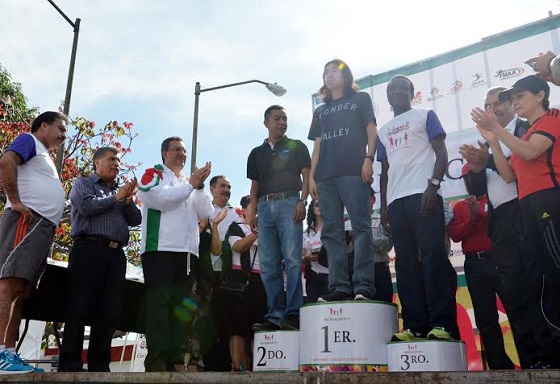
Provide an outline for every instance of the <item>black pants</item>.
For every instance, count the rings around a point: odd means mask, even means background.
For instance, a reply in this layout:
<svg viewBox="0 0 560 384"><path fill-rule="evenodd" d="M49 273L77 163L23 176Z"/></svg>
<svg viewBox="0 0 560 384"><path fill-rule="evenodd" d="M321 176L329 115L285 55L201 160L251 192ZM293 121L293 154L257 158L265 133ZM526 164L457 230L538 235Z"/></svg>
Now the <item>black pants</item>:
<svg viewBox="0 0 560 384"><path fill-rule="evenodd" d="M421 194L416 194L395 200L388 207L389 218L396 256L397 291L402 305L402 315L404 328L426 335L433 327L444 327L454 338L459 338L456 310L456 301L455 297L457 285L456 272L449 261L445 246L445 227L442 197L438 197L437 207L427 216L421 216Z"/></svg>
<svg viewBox="0 0 560 384"><path fill-rule="evenodd" d="M192 256L191 274L187 275L187 253L173 252L148 252L141 255L144 274L146 294L146 339L148 351L144 364L147 372L152 372L174 370L174 364L182 364L183 360L186 326L194 321L194 313L188 301L192 296L192 289L194 281L196 257Z"/></svg>
<svg viewBox="0 0 560 384"><path fill-rule="evenodd" d="M476 324L481 336L486 354L487 363L490 369L513 369L514 365L505 350L503 335L498 316L498 311L496 299L496 293L501 298L504 303L509 298L508 289L511 289L509 278L504 280L500 278L502 270L498 268L489 260L490 254L486 253L479 254L467 254L465 257L464 268L466 281L473 305Z"/></svg>
<svg viewBox="0 0 560 384"><path fill-rule="evenodd" d="M126 260L122 248L114 249L97 243L82 239L76 239L69 257L68 282L68 300L63 339L60 352L59 371L77 371L82 368L82 361L81 356L83 348L84 328L87 324L91 325L90 337L87 362L89 371L96 372L109 371L111 344L112 337L117 326L124 297L126 266Z"/></svg>
<svg viewBox="0 0 560 384"><path fill-rule="evenodd" d="M393 288L390 271L388 263L384 262L375 263L375 287L376 291L373 299L379 301L390 303L392 302L393 294Z"/></svg>
<svg viewBox="0 0 560 384"><path fill-rule="evenodd" d="M318 298L328 293L328 274L320 273L319 274L313 271L308 266L309 270L306 274L306 287L305 285L307 296L306 303L312 303L317 302Z"/></svg>
<svg viewBox="0 0 560 384"><path fill-rule="evenodd" d="M524 244L520 220L520 210L518 201L514 200L500 206L492 211L491 218L490 236L493 248L491 257L488 261L496 281L496 292L502 301L508 317L522 368L527 368L538 362L545 362L557 366L558 346L551 336L541 312L538 303L538 284L535 280L534 272L528 272L527 267L536 263L524 259L537 257L533 252L529 254L524 251L532 249L536 250L533 246L528 247ZM525 237L531 244L538 235L528 233L524 233Z"/></svg>
<svg viewBox="0 0 560 384"><path fill-rule="evenodd" d="M542 294L540 302L541 310L546 314L546 321L550 328L560 341L560 220L560 187L536 192L520 200L524 234L530 250L537 260L538 276L545 282L538 287L542 289Z"/></svg>

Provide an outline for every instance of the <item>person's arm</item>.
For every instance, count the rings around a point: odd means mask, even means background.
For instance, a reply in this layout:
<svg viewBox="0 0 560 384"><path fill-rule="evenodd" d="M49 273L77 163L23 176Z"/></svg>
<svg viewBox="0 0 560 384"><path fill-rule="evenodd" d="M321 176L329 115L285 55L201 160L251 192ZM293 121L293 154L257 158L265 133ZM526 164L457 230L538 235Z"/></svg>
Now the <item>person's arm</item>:
<svg viewBox="0 0 560 384"><path fill-rule="evenodd" d="M367 126L367 134L368 138L367 149L366 157L364 159L361 172L362 176L363 182L369 184L372 182L373 174L373 163L376 150L377 132L377 127L375 121L370 121Z"/></svg>
<svg viewBox="0 0 560 384"><path fill-rule="evenodd" d="M238 253L242 253L245 252L250 249L250 248L257 239L258 238L258 234L251 232L251 233L242 238L238 238L234 241L231 241L236 238L234 237L230 237L230 244L233 250Z"/></svg>
<svg viewBox="0 0 560 384"><path fill-rule="evenodd" d="M473 145L469 144L464 144L459 148L459 152L464 159L470 164L470 172L478 173L486 169L490 155L487 147L480 141L478 141L478 148Z"/></svg>
<svg viewBox="0 0 560 384"><path fill-rule="evenodd" d="M72 205L79 213L85 217L91 217L106 213L112 209L129 195L132 187L129 182L125 183L114 195L97 196L97 191L93 180L89 177L80 177L74 181L69 197Z"/></svg>
<svg viewBox="0 0 560 384"><path fill-rule="evenodd" d="M169 185L164 178L163 169L157 166L146 170L139 183L138 192L138 196L142 203L149 208L155 209L163 212L172 210L177 208L186 201L194 189L193 185L187 182L177 183L173 185Z"/></svg>
<svg viewBox="0 0 560 384"><path fill-rule="evenodd" d="M524 62L533 68L538 76L557 85L560 85L560 56L557 56L553 51L549 51L542 55L529 58Z"/></svg>
<svg viewBox="0 0 560 384"><path fill-rule="evenodd" d="M14 206L20 206L24 207L20 199L17 181L17 167L23 163L23 159L18 153L8 150L0 158L0 179L2 182L6 194L12 205L12 210Z"/></svg>
<svg viewBox="0 0 560 384"><path fill-rule="evenodd" d="M304 201L306 201L309 194L308 190L309 188L309 180L310 168L306 167L301 170L302 180L302 186L301 199L296 206L293 217L294 222L298 223L303 221L306 216L306 206Z"/></svg>
<svg viewBox="0 0 560 384"><path fill-rule="evenodd" d="M311 165L309 179L309 192L311 195L312 199L318 199L318 194L317 187L315 179L315 174L318 162L320 150L321 141L320 137L316 137L314 141L314 146L311 158Z"/></svg>
<svg viewBox="0 0 560 384"><path fill-rule="evenodd" d="M381 222L384 228L390 233L390 227L388 217L387 194L388 174L389 164L387 159L381 161L382 168L380 178L380 204L381 218Z"/></svg>
<svg viewBox="0 0 560 384"><path fill-rule="evenodd" d="M509 163L508 159L505 155L498 139L493 133L479 129L481 133L489 143L493 153L493 160L499 175L506 183L510 183L516 181L517 177Z"/></svg>
<svg viewBox="0 0 560 384"><path fill-rule="evenodd" d="M513 152L525 160L530 161L539 157L552 146L553 142L549 137L539 134L532 134L528 142L516 137L510 133L504 128L500 126L495 117L478 108L474 108L471 112L472 119L478 127L492 133Z"/></svg>
<svg viewBox="0 0 560 384"><path fill-rule="evenodd" d="M211 254L218 256L222 254L222 242L219 229L219 225L222 220L227 216L227 209L224 209L216 215L212 223L211 228L211 248L210 246Z"/></svg>
<svg viewBox="0 0 560 384"><path fill-rule="evenodd" d="M258 195L259 183L255 180L251 180L250 196L250 200L247 212L247 221L253 230L257 228L258 203Z"/></svg>
<svg viewBox="0 0 560 384"><path fill-rule="evenodd" d="M431 145L436 157L432 178L440 181L441 182L445 173L448 161L448 155L445 143L445 134L441 134L431 140ZM437 193L438 187L430 182L422 196L421 211L421 215L427 215L433 210L436 204L438 194Z"/></svg>
<svg viewBox="0 0 560 384"><path fill-rule="evenodd" d="M300 169L299 173L302 181L300 202L296 205L293 216L293 220L297 223L301 222L305 219L306 215L306 207L307 199L309 195L309 187L310 171L311 161L309 153L307 146L300 141L295 141L297 144L297 153L296 151L298 169Z"/></svg>
<svg viewBox="0 0 560 384"><path fill-rule="evenodd" d="M448 226L449 234L451 239L456 242L461 242L472 234L476 231L476 223L473 219L469 211L468 204L464 201L459 201L455 206L453 210L453 218Z"/></svg>
<svg viewBox="0 0 560 384"><path fill-rule="evenodd" d="M130 201L123 203L125 204L124 211L125 215L125 219L128 225L131 226L136 226L141 224L142 217L141 215L141 211L132 199Z"/></svg>

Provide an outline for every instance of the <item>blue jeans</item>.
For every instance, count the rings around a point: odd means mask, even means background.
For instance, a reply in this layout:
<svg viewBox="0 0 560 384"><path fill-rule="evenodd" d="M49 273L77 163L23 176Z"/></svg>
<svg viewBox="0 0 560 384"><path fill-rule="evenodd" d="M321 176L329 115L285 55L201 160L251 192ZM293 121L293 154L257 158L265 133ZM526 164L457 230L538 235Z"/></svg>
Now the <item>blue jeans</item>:
<svg viewBox="0 0 560 384"><path fill-rule="evenodd" d="M264 319L279 325L285 319L292 317L299 317L299 310L303 302L301 271L303 239L303 222L296 223L293 218L295 209L299 199L295 196L285 199L265 201L261 200L258 204L258 227L259 233L258 250L262 281L266 291L268 311ZM284 267L287 274L287 283L286 292L284 292L284 283L282 265L284 259Z"/></svg>
<svg viewBox="0 0 560 384"><path fill-rule="evenodd" d="M327 251L329 266L329 292L338 291L350 294L359 290L365 291L372 298L375 293L375 264L373 248L373 240L371 226L371 210L369 205L370 191L371 187L363 182L361 176L341 176L320 181L318 185L319 203L323 220L323 227L321 233L321 240ZM348 251L345 238L344 223L344 206L348 213L351 221L354 234L354 269L351 282L349 277L348 264Z"/></svg>

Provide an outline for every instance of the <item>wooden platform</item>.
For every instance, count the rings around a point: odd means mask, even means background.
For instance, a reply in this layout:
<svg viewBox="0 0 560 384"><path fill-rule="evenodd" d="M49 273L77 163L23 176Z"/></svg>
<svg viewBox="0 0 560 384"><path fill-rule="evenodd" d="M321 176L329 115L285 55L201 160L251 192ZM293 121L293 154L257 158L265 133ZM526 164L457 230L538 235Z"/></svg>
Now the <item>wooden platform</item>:
<svg viewBox="0 0 560 384"><path fill-rule="evenodd" d="M431 372L399 373L376 373L288 372L266 373L262 372L232 373L218 372L196 373L55 373L4 375L0 375L0 383L132 383L169 383L224 384L335 384L395 384L446 383L451 384L470 383L490 384L507 383L560 383L560 370L526 370L524 371L490 371L468 372Z"/></svg>

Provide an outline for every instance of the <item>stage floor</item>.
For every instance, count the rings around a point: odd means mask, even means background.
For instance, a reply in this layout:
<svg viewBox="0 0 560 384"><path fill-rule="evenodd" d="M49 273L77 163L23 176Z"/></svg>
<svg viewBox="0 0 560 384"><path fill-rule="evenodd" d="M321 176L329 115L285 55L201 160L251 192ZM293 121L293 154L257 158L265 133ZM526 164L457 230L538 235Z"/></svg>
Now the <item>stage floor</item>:
<svg viewBox="0 0 560 384"><path fill-rule="evenodd" d="M6 375L0 375L0 383L131 383L175 383L218 384L362 384L368 383L385 384L394 384L447 383L451 384L470 383L560 383L560 370L526 370L524 371L488 371L466 372L421 372L399 373L374 373L290 372L254 372L241 373L217 372L195 373L57 373Z"/></svg>

